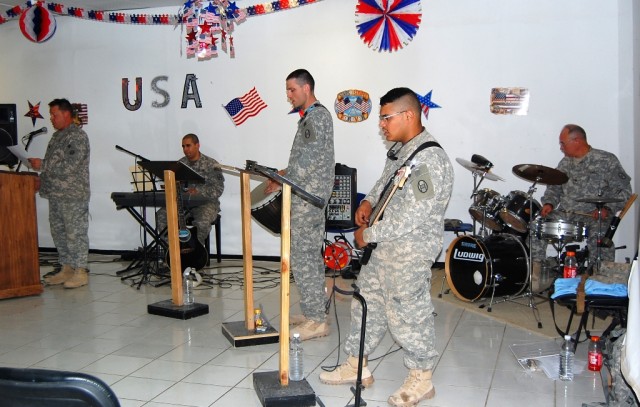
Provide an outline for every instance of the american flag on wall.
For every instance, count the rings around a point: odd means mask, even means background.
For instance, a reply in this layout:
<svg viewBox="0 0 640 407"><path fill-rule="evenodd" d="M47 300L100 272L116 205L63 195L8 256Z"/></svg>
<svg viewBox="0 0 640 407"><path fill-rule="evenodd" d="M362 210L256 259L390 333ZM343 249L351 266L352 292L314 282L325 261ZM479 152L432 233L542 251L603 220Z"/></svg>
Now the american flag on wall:
<svg viewBox="0 0 640 407"><path fill-rule="evenodd" d="M245 122L249 118L257 115L261 111L267 107L267 105L260 97L254 86L248 93L241 97L233 99L226 105L224 107L232 119L235 125L238 126Z"/></svg>
<svg viewBox="0 0 640 407"><path fill-rule="evenodd" d="M72 106L74 110L75 115L77 116L83 126L88 124L88 111L87 104L77 103L72 103Z"/></svg>
<svg viewBox="0 0 640 407"><path fill-rule="evenodd" d="M529 92L527 88L493 88L491 92L490 103L490 111L495 114L526 115L528 111L529 99Z"/></svg>

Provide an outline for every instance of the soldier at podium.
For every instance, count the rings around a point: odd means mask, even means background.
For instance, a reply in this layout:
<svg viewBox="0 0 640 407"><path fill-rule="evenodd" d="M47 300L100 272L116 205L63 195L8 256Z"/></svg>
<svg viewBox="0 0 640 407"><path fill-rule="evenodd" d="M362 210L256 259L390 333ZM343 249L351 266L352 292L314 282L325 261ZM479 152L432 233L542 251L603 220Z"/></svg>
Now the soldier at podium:
<svg viewBox="0 0 640 407"><path fill-rule="evenodd" d="M90 154L90 146L88 136L77 122L71 103L66 99L55 99L49 103L51 123L56 131L49 142L44 158L28 158L33 169L40 172L40 181L39 192L41 197L49 200L49 218L51 234L59 256L59 262L62 267L58 273L44 278L45 283L49 285L64 284L64 288L77 288L88 284L88 254L89 248L88 225L90 190L89 170Z"/></svg>

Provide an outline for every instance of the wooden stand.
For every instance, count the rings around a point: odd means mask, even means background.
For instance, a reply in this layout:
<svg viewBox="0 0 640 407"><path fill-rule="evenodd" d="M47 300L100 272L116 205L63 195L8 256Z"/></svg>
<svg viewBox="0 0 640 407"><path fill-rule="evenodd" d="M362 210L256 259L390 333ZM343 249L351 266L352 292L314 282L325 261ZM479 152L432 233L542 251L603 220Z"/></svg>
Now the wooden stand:
<svg viewBox="0 0 640 407"><path fill-rule="evenodd" d="M167 222L169 246L171 275L172 299L148 305L148 314L164 316L185 320L209 313L209 308L207 304L195 304L184 305L182 279L182 271L180 253L180 245L178 233L177 196L174 171L166 170L164 174L166 201Z"/></svg>
<svg viewBox="0 0 640 407"><path fill-rule="evenodd" d="M33 295L42 293L43 289L40 279L40 272L38 254L38 240L37 219L35 198L37 175L33 173L20 173L4 171L0 171L0 240L3 246L2 253L0 257L0 299Z"/></svg>
<svg viewBox="0 0 640 407"><path fill-rule="evenodd" d="M241 347L265 344L277 343L279 339L278 333L274 328L270 327L266 332L256 333L253 315L254 308L253 287L253 274L251 216L250 173L242 170L240 175L241 187L241 213L244 283L245 321L222 323L222 333L231 343L235 347ZM289 210L285 211L283 203L282 219L287 218L287 226L289 223ZM289 236L290 226L282 230L281 236ZM287 319L287 336L288 334L288 304L286 311ZM283 189L283 200L284 202L284 188Z"/></svg>

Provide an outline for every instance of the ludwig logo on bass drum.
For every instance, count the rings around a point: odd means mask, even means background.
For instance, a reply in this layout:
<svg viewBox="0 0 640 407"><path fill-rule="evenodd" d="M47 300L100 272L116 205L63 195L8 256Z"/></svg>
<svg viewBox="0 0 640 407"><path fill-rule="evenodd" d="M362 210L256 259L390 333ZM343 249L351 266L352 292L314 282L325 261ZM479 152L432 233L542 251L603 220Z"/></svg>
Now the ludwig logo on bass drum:
<svg viewBox="0 0 640 407"><path fill-rule="evenodd" d="M484 260L484 254L482 253L471 252L465 251L460 251L456 248L454 251L453 258L459 260L463 260L477 262L483 262Z"/></svg>

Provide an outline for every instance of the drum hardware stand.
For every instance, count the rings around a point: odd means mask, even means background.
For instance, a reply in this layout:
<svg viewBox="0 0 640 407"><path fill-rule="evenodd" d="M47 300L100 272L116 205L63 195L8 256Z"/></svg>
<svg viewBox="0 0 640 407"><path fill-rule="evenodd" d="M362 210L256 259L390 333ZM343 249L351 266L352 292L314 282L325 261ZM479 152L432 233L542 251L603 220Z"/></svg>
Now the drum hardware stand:
<svg viewBox="0 0 640 407"><path fill-rule="evenodd" d="M533 184L530 186L526 196L529 203L529 234L528 238L529 246L527 264L528 275L526 285L526 292L515 296L506 296L501 300L493 303L495 288L499 282L495 275L493 283L492 281L493 290L490 302L487 311L491 312L493 304L497 304L505 302L512 302L516 304L527 306L532 309L533 315L536 320L538 328L542 330L542 324L538 307L537 306L533 299L534 295L532 288L532 263L531 259L532 255L532 233L531 233L533 222L533 197L534 192L537 190L536 185L539 180L535 180ZM514 300L521 298L528 298L528 304L523 304Z"/></svg>

